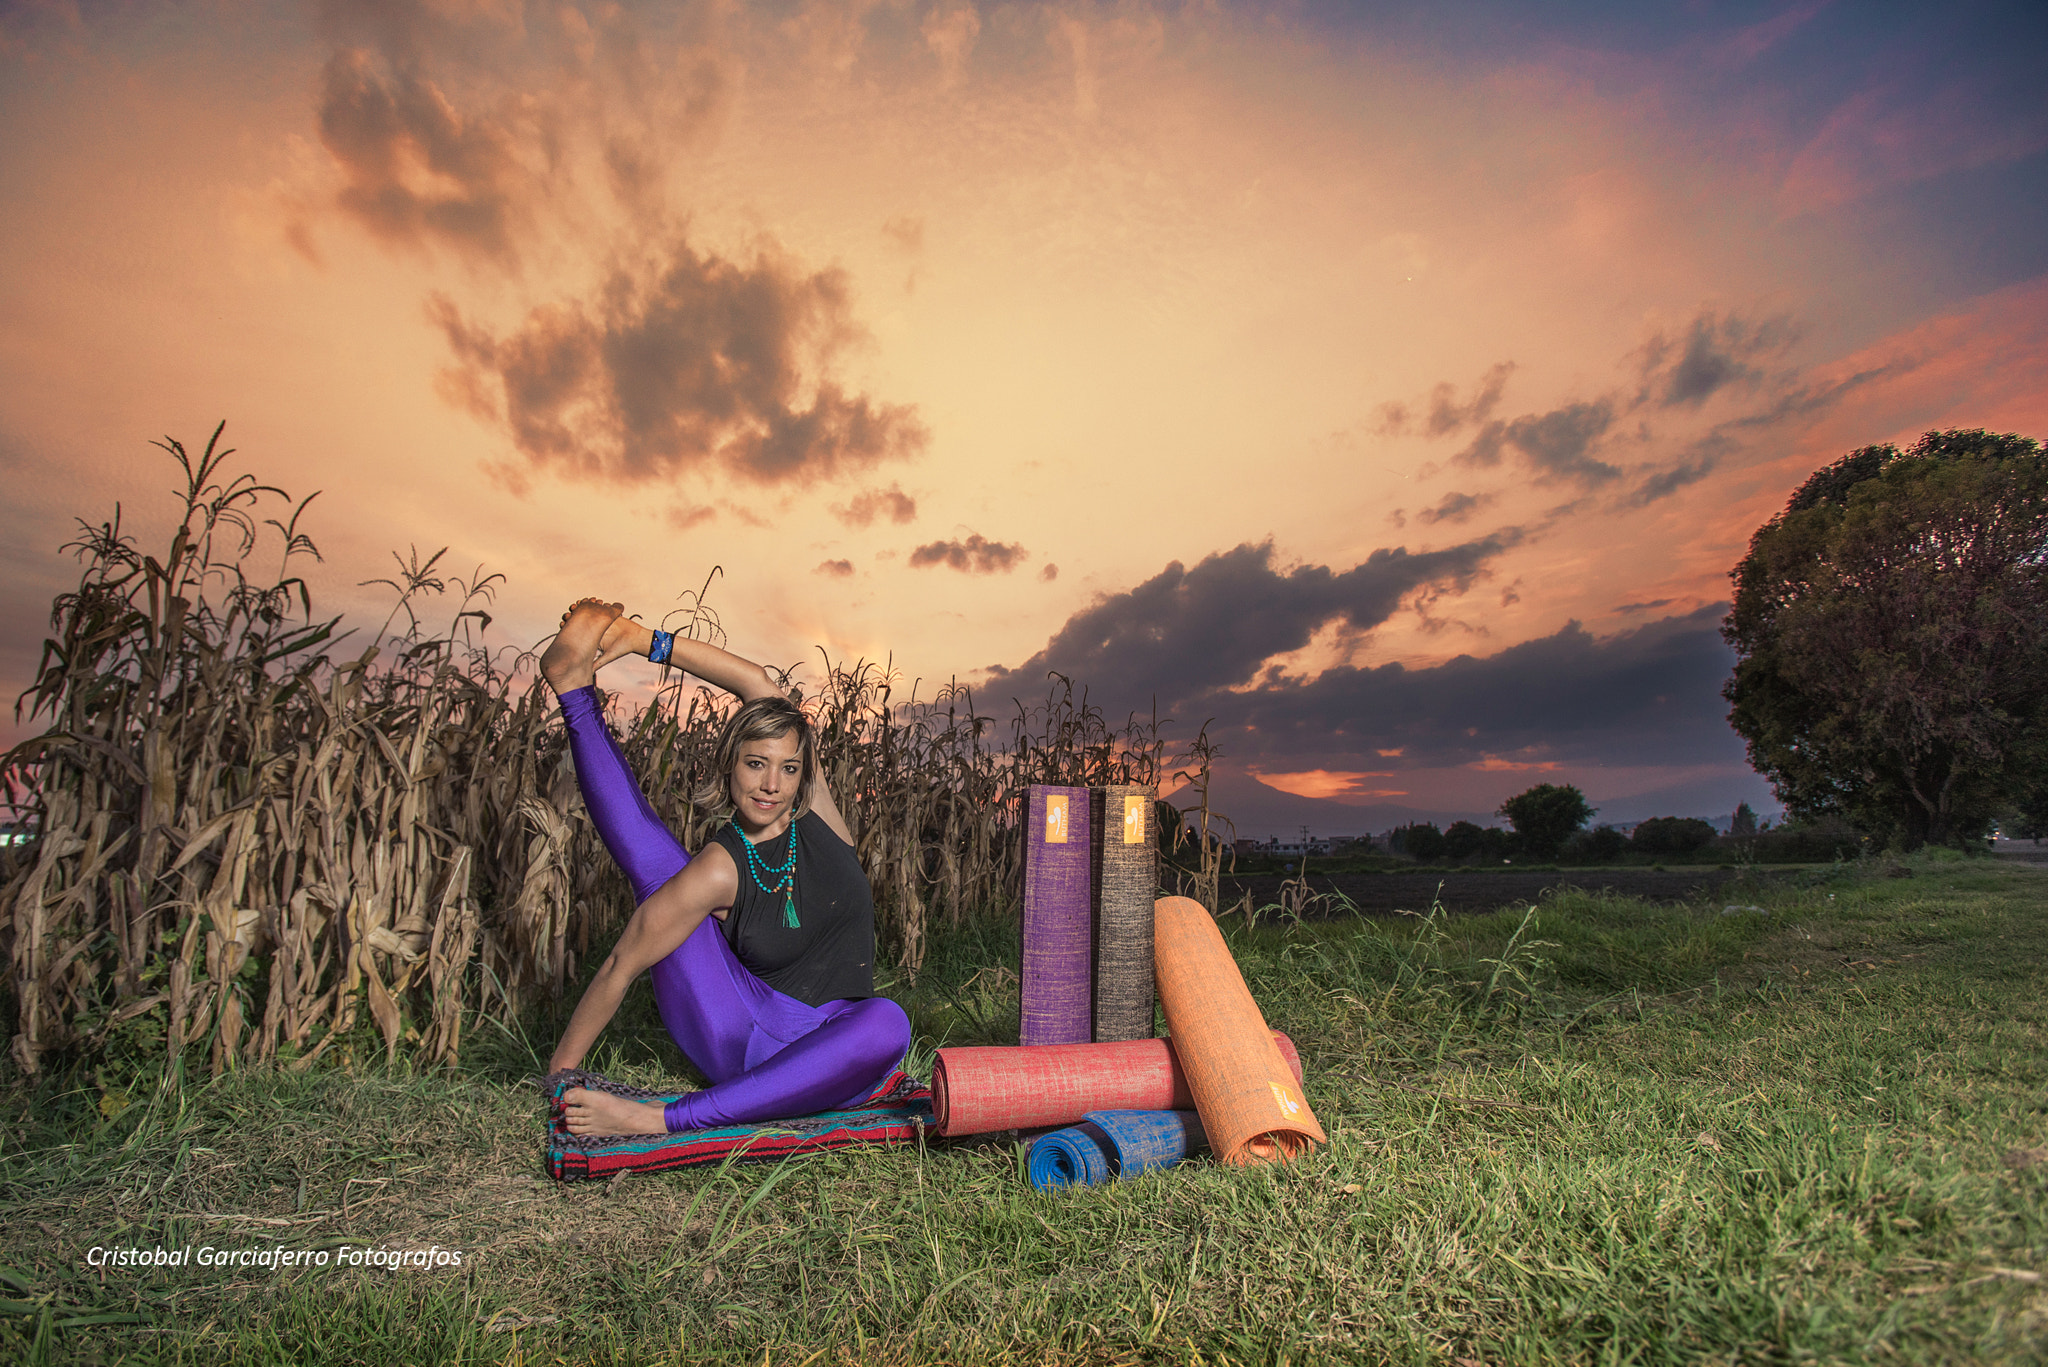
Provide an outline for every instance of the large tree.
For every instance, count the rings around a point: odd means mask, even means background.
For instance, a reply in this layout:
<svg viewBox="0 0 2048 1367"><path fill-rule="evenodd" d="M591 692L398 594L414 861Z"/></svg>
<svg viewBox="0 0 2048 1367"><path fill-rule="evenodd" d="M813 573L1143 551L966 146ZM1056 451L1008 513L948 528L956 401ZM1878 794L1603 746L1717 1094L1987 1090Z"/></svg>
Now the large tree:
<svg viewBox="0 0 2048 1367"><path fill-rule="evenodd" d="M1536 859L1555 859L1566 841L1589 821L1595 811L1574 785L1539 784L1506 800L1498 810L1512 825L1525 851Z"/></svg>
<svg viewBox="0 0 2048 1367"><path fill-rule="evenodd" d="M1724 692L1753 762L1794 816L1843 815L1866 831L1907 846L1956 842L1981 834L1990 818L2031 784L2048 754L2048 460L2035 440L1956 429L1927 434L1907 452L1888 445L1862 448L1814 474L1752 539L1746 558L1732 572L1735 599L1723 631L1739 658Z"/></svg>

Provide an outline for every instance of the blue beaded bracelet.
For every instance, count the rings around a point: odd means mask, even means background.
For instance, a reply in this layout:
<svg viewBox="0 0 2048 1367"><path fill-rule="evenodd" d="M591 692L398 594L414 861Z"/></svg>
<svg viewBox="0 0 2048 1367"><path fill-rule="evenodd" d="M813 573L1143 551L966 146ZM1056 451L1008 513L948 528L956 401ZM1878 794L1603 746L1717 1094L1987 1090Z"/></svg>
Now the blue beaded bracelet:
<svg viewBox="0 0 2048 1367"><path fill-rule="evenodd" d="M674 639L673 633L655 629L653 633L653 641L649 651L649 659L655 663L667 663L671 656Z"/></svg>

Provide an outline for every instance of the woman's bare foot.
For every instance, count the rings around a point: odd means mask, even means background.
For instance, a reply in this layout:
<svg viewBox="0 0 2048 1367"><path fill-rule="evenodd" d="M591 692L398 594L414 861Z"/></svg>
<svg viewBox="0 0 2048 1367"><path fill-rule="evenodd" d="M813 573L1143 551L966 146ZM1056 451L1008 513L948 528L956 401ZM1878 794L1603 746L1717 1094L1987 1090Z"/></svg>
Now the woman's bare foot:
<svg viewBox="0 0 2048 1367"><path fill-rule="evenodd" d="M572 1134L598 1136L656 1134L667 1133L667 1125L663 1105L652 1102L637 1102L590 1089L577 1087L563 1091L567 1127Z"/></svg>
<svg viewBox="0 0 2048 1367"><path fill-rule="evenodd" d="M623 605L586 598L575 604L565 613L561 629L541 656L540 667L544 678L558 695L594 683L601 645L608 630L623 612Z"/></svg>
<svg viewBox="0 0 2048 1367"><path fill-rule="evenodd" d="M647 656L653 644L654 638L652 630L631 618L620 615L607 627L599 643L597 657L594 668L600 669L615 660L631 655Z"/></svg>

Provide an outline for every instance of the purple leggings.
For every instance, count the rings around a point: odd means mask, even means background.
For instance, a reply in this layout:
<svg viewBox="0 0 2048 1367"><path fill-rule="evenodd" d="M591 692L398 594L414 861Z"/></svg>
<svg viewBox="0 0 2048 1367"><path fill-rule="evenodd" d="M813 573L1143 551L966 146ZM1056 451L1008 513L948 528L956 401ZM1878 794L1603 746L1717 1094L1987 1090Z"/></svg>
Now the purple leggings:
<svg viewBox="0 0 2048 1367"><path fill-rule="evenodd" d="M707 917L680 946L650 969L658 1010L676 1045L714 1085L667 1104L666 1119L671 1132L798 1116L854 1105L872 1094L904 1057L911 1039L908 1018L897 1002L881 997L807 1005L768 986L738 961L715 919ZM609 851L632 883L638 904L682 870L690 858L648 803L604 721L594 684L560 695L578 780L588 810Z"/></svg>

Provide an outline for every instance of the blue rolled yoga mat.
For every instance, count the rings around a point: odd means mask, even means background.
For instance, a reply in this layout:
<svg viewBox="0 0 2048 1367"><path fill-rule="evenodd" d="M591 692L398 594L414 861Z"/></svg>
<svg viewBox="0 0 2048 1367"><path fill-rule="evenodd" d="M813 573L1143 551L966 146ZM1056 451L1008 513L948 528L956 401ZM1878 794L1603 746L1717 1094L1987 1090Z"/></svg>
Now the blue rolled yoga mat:
<svg viewBox="0 0 2048 1367"><path fill-rule="evenodd" d="M1031 786L1028 791L1029 814L1025 860L1019 1043L1028 1046L1090 1043L1093 925L1091 887L1090 791L1085 787Z"/></svg>
<svg viewBox="0 0 2048 1367"><path fill-rule="evenodd" d="M1080 1125L1063 1128L1040 1136L1031 1143L1026 1153L1027 1174L1035 1189L1049 1190L1072 1185L1094 1185L1107 1181L1111 1175L1110 1141L1100 1127L1086 1121Z"/></svg>
<svg viewBox="0 0 2048 1367"><path fill-rule="evenodd" d="M1127 1178L1155 1169L1173 1166L1187 1156L1207 1147L1206 1137L1197 1111L1123 1111L1093 1111L1086 1117L1106 1133L1115 1149L1119 1174Z"/></svg>
<svg viewBox="0 0 2048 1367"><path fill-rule="evenodd" d="M1124 1111L1091 1111L1082 1124L1050 1132L1033 1141L1026 1153L1027 1175L1036 1189L1045 1190L1072 1185L1093 1185L1118 1177L1132 1177L1147 1171L1171 1167L1190 1154L1207 1147L1198 1113L1191 1111Z"/></svg>

